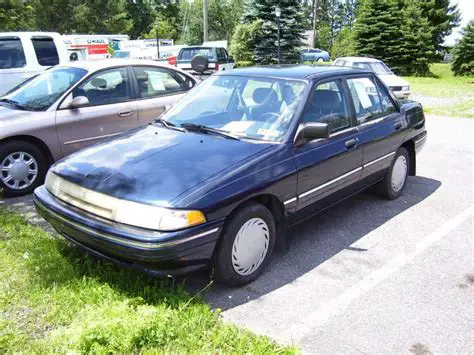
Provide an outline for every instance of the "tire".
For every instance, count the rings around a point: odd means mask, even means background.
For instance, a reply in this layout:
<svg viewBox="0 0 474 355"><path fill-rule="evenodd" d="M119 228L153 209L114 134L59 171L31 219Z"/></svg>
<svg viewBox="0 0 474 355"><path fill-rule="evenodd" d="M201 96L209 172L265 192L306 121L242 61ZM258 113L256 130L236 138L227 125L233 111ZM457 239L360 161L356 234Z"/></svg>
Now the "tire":
<svg viewBox="0 0 474 355"><path fill-rule="evenodd" d="M0 145L0 192L0 196L11 197L17 197L31 193L34 189L43 183L47 170L47 162L45 157L37 147L27 142L19 141L10 141ZM27 176L23 181L21 178L22 176ZM31 172L36 170L36 174Z"/></svg>
<svg viewBox="0 0 474 355"><path fill-rule="evenodd" d="M406 148L400 147L396 153L391 165L384 178L379 185L379 192L383 198L392 200L398 198L402 194L406 184L408 173L410 170L410 160L408 152Z"/></svg>
<svg viewBox="0 0 474 355"><path fill-rule="evenodd" d="M259 277L269 262L274 248L276 235L275 222L272 214L267 208L260 204L253 202L249 202L237 210L230 218L224 229L220 239L219 244L213 258L214 276L217 282L233 286L239 286L247 284L253 281ZM258 240L248 239L249 236L253 237L260 236ZM250 247L254 252L253 256L248 252ZM247 244L250 241L252 245Z"/></svg>
<svg viewBox="0 0 474 355"><path fill-rule="evenodd" d="M322 57L319 57L317 60L317 62L321 63L325 61L324 60Z"/></svg>

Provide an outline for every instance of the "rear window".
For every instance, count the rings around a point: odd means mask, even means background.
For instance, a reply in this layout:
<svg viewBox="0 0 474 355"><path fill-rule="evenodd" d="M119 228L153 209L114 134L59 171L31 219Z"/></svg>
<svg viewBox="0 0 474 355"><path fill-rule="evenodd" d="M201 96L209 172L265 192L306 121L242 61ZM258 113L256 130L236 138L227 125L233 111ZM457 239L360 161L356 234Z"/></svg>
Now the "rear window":
<svg viewBox="0 0 474 355"><path fill-rule="evenodd" d="M194 56L198 55L206 57L209 59L213 59L215 57L214 56L212 48L185 48L183 49L182 49L179 55L178 60L191 60Z"/></svg>
<svg viewBox="0 0 474 355"><path fill-rule="evenodd" d="M26 61L21 40L17 37L4 37L0 39L0 69L4 69L19 68L26 66Z"/></svg>
<svg viewBox="0 0 474 355"><path fill-rule="evenodd" d="M38 62L41 66L51 66L59 64L59 58L57 50L53 39L49 37L33 37L32 40L33 45L36 55Z"/></svg>

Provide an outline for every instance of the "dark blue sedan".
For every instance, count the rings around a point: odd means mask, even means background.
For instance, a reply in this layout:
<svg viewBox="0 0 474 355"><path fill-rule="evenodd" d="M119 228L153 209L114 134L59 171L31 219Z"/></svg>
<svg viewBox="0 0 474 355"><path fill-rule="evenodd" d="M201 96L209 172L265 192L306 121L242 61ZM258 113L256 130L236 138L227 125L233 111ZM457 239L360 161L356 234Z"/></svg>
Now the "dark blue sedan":
<svg viewBox="0 0 474 355"><path fill-rule="evenodd" d="M286 229L353 194L375 184L382 196L393 200L401 195L409 175L416 174L416 154L426 141L425 120L421 106L413 101L400 104L374 73L343 67L290 66L246 68L214 75L189 92L179 103L151 124L72 155L54 165L48 173L45 185L35 190L34 199L38 210L60 234L89 252L120 264L164 276L187 272L206 266L211 267L217 280L232 285L243 285L257 278L269 262L275 245L285 245Z"/></svg>

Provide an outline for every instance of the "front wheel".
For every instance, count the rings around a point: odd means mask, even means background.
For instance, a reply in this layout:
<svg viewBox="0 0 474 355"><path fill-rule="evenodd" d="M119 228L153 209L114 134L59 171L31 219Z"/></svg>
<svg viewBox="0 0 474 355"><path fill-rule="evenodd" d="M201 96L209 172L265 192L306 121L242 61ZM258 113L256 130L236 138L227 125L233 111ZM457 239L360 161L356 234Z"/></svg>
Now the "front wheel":
<svg viewBox="0 0 474 355"><path fill-rule="evenodd" d="M44 181L47 169L47 162L40 150L35 146L27 142L15 141L0 144L0 191L3 190L4 197L15 197L24 195L30 193Z"/></svg>
<svg viewBox="0 0 474 355"><path fill-rule="evenodd" d="M317 60L317 62L321 63L325 61L324 60L322 57L319 57Z"/></svg>
<svg viewBox="0 0 474 355"><path fill-rule="evenodd" d="M407 149L401 146L396 153L391 165L384 178L381 182L379 186L379 190L383 197L390 199L396 199L402 194L405 187L408 175L410 165L409 155Z"/></svg>
<svg viewBox="0 0 474 355"><path fill-rule="evenodd" d="M250 202L236 211L229 221L224 229L218 248L215 253L214 258L214 267L215 277L218 282L233 286L244 285L258 278L268 263L272 254L275 242L275 224L274 219L270 211L262 205L254 202Z"/></svg>

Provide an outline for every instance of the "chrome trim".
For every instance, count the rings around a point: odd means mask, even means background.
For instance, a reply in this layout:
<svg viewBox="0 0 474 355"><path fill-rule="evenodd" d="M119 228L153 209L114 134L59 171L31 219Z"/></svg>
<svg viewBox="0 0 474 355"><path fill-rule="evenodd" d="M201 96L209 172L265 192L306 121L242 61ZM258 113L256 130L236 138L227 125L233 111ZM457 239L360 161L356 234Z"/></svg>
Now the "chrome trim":
<svg viewBox="0 0 474 355"><path fill-rule="evenodd" d="M419 144L421 142L426 140L427 139L427 135L424 135L424 136L414 142L415 144Z"/></svg>
<svg viewBox="0 0 474 355"><path fill-rule="evenodd" d="M99 232L86 226L82 225L65 218L57 213L46 208L42 202L36 200L36 202L46 213L51 215L58 220L79 230L86 233L91 234L96 237L99 237L122 245L140 248L150 250L155 250L167 247L178 245L204 236L217 232L220 228L215 228L204 232L171 242L162 242L164 243L157 242L155 243L127 240L123 238L116 237L112 235Z"/></svg>
<svg viewBox="0 0 474 355"><path fill-rule="evenodd" d="M358 125L359 127L362 126L370 125L381 122L381 121L385 120L386 116L383 116L376 119L360 123L358 120Z"/></svg>
<svg viewBox="0 0 474 355"><path fill-rule="evenodd" d="M70 141L64 142L64 145L67 145L79 143L91 141L101 139L112 137L116 136L122 133L121 131L120 133L116 133L105 135L92 137L81 139Z"/></svg>
<svg viewBox="0 0 474 355"><path fill-rule="evenodd" d="M293 197L295 198L292 198L288 200L284 201L284 205L290 204L296 201L297 199L297 197Z"/></svg>
<svg viewBox="0 0 474 355"><path fill-rule="evenodd" d="M363 169L362 166L361 166L357 168L336 178L316 187L299 195L298 198L302 198L313 193L318 191L330 185L347 177Z"/></svg>
<svg viewBox="0 0 474 355"><path fill-rule="evenodd" d="M364 169L380 161L390 157L396 154L396 151L394 151L390 153L378 158L367 163L363 165L363 167Z"/></svg>

